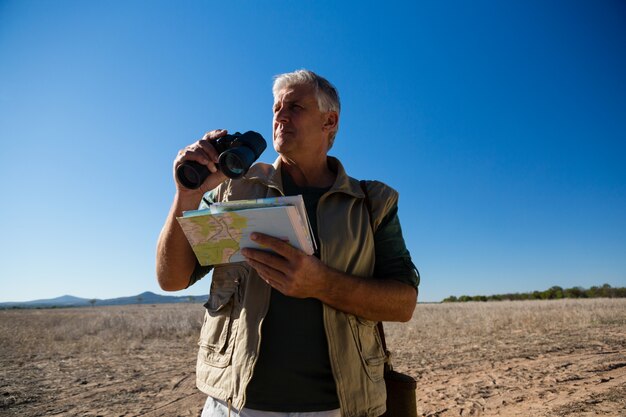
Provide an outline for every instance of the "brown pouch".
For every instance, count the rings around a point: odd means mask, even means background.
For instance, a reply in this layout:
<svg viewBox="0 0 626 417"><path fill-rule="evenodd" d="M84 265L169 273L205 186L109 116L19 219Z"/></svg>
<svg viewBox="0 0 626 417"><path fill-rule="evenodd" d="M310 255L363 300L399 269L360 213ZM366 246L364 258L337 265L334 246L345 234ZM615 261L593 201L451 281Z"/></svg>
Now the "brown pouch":
<svg viewBox="0 0 626 417"><path fill-rule="evenodd" d="M387 398L386 404L387 410L381 417L417 417L416 394L416 383L415 379L408 375L391 370L386 371L384 377L386 386Z"/></svg>
<svg viewBox="0 0 626 417"><path fill-rule="evenodd" d="M379 321L378 327L384 349L386 353L387 359L385 364L384 375L387 396L386 405L387 411L380 417L417 417L416 394L416 390L417 384L415 379L409 375L394 371L390 362L390 354L386 346L383 325Z"/></svg>

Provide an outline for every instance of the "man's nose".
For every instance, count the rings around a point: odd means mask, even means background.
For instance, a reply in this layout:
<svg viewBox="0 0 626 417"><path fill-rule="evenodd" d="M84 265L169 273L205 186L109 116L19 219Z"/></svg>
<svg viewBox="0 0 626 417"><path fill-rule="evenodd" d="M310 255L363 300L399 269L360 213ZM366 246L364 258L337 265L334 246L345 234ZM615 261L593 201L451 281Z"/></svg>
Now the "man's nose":
<svg viewBox="0 0 626 417"><path fill-rule="evenodd" d="M280 109L278 110L277 110L274 116L275 121L281 123L286 123L289 119L288 111L285 109Z"/></svg>

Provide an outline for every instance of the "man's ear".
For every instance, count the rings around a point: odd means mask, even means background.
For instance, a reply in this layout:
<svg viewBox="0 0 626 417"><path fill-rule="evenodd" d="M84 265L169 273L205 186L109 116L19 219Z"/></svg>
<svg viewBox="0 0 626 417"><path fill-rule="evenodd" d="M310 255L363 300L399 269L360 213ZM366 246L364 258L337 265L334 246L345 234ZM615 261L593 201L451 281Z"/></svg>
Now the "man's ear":
<svg viewBox="0 0 626 417"><path fill-rule="evenodd" d="M327 131L333 131L337 130L338 123L339 117L337 112L335 111L330 111L326 113L323 126L323 129Z"/></svg>

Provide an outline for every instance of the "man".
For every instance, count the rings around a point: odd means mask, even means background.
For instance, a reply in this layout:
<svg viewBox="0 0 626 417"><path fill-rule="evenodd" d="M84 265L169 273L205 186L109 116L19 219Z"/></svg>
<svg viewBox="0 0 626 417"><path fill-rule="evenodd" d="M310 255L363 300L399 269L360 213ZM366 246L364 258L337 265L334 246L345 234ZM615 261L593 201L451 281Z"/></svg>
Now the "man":
<svg viewBox="0 0 626 417"><path fill-rule="evenodd" d="M409 321L416 305L419 278L403 240L397 214L397 193L382 183L373 181L366 183L367 198L359 181L348 177L339 161L327 155L338 129L340 109L338 93L327 80L310 71L302 70L278 76L274 84L273 146L280 156L273 165L256 163L242 180L228 180L216 167L217 153L210 142L228 133L222 129L209 132L199 141L180 151L174 162L174 171L183 161L192 160L206 165L212 173L199 190L188 190L176 182L176 194L157 246L157 275L161 288L172 291L186 288L208 273L211 267L200 267L175 218L183 212L218 201L302 194L319 249L317 253L309 256L277 238L253 233L253 239L273 252L242 249L247 262L215 266L200 342L197 366L197 386L209 395L202 416L227 416L233 407L242 416L300 416L333 417L380 416L385 410L385 389L383 377L384 354L375 324L379 321Z"/></svg>

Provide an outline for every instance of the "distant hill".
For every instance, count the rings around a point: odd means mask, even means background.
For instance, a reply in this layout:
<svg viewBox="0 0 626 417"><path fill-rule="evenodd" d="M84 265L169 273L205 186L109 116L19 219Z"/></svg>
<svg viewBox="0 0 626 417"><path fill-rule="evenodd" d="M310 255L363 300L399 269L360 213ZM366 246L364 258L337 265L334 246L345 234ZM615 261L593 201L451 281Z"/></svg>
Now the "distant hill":
<svg viewBox="0 0 626 417"><path fill-rule="evenodd" d="M67 307L105 306L116 305L143 304L189 303L203 303L207 301L208 295L196 296L169 296L159 295L148 291L134 296L106 299L89 299L66 295L50 299L44 299L22 302L8 302L0 303L0 309L15 308L44 308Z"/></svg>

